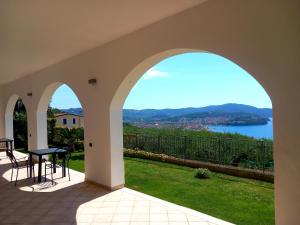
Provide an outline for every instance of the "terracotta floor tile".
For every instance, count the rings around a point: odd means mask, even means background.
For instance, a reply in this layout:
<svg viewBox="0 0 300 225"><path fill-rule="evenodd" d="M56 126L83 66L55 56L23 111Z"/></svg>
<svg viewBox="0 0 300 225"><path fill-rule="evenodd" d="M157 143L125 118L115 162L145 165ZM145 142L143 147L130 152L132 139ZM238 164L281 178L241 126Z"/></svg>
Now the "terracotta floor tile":
<svg viewBox="0 0 300 225"><path fill-rule="evenodd" d="M0 162L0 173L3 174L0 180L0 224L3 225L70 225L227 225L231 224L190 209L186 208L125 188L112 192L110 192L90 183L84 182L84 174L76 171L70 170L71 176L71 182L67 178L61 178L61 169L54 176L55 181L53 185L50 180L40 183L33 183L33 179L27 179L26 169L19 170L19 178L17 186L9 182L11 173L9 160L4 157ZM37 165L35 169L37 175ZM17 155L23 155L16 152Z"/></svg>

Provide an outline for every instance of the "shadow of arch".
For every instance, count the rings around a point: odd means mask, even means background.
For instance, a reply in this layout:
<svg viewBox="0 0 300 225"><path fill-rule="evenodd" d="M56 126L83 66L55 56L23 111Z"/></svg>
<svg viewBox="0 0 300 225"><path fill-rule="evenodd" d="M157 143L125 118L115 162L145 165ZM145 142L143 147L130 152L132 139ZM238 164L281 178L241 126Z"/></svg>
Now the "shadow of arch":
<svg viewBox="0 0 300 225"><path fill-rule="evenodd" d="M19 179L16 188L13 183L10 183L10 173L11 167L7 160L6 162L0 162L0 186L3 191L0 192L1 206L9 207L9 210L2 210L1 217L1 224L81 224L78 220L78 213L80 208L84 205L100 198L105 198L105 196L112 192L101 188L94 184L83 182L79 182L66 186L62 186L58 189L52 190L47 189L52 186L47 187L51 182L41 184L41 188L37 191L31 188L32 180L24 178Z"/></svg>

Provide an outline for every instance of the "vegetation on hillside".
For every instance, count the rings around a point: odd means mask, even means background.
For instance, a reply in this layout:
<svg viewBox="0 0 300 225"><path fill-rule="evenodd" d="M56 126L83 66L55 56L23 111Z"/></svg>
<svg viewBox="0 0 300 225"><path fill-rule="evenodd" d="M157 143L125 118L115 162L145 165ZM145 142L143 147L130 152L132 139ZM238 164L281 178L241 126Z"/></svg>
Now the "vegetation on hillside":
<svg viewBox="0 0 300 225"><path fill-rule="evenodd" d="M253 125L263 125L267 124L272 116L272 109L264 108L257 108L252 106L240 104L235 104L234 103L221 105L211 106L196 108L168 109L147 109L141 110L123 109L123 119L124 121L135 125L141 127L166 128L182 128L194 130L200 130L207 129L208 125L242 126Z"/></svg>
<svg viewBox="0 0 300 225"><path fill-rule="evenodd" d="M272 140L259 140L238 134L220 133L213 132L206 130L195 131L181 128L143 128L132 125L128 123L124 123L124 148L137 149L161 154L165 154L176 157L186 159L198 160L221 164L245 167L254 169L273 170L273 161ZM48 116L48 144L51 146L72 146L73 149L84 149L84 133L83 128L74 129L60 128L55 128L55 113L61 112L60 110L49 107L47 112ZM15 144L16 148L27 148L27 130L26 111L24 106L20 100L16 104L14 115L14 120Z"/></svg>
<svg viewBox="0 0 300 225"><path fill-rule="evenodd" d="M197 131L181 128L145 128L136 126L132 124L128 123L124 122L126 123L123 123L123 133L126 134L140 134L145 135L166 136L178 136L182 137L186 136L190 137L215 138L223 138L227 139L227 138L243 140L255 141L258 139L244 135L243 135L236 133L224 133L214 132L207 130L201 130ZM261 139L267 141L272 142L271 140L263 139Z"/></svg>
<svg viewBox="0 0 300 225"><path fill-rule="evenodd" d="M244 167L253 169L268 170L273 170L273 144L271 140L258 140L250 137L237 134L222 133L218 133L204 130L200 131L195 131L176 128L172 129L168 128L161 129L153 128L142 128L126 123L124 125L124 137L123 142L125 148L141 150L154 153L163 154L179 158L204 161L213 163Z"/></svg>

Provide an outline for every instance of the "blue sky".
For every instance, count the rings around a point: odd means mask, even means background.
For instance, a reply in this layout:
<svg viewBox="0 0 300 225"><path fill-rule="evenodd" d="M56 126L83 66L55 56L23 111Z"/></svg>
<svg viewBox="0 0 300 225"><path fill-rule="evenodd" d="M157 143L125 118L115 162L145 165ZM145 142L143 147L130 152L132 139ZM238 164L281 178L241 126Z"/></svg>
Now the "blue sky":
<svg viewBox="0 0 300 225"><path fill-rule="evenodd" d="M165 59L148 70L138 81L129 94L124 104L124 108L129 109L142 109L151 108L155 109L170 108L199 107L210 105L216 105L228 103L238 103L252 105L258 107L264 107L271 108L272 106L270 98L263 88L250 74L234 63L222 57L213 54L205 53L186 53ZM62 85L54 94L52 99L51 106L62 109L63 108L80 107L80 103L72 90L67 85Z"/></svg>
<svg viewBox="0 0 300 225"><path fill-rule="evenodd" d="M80 102L76 95L70 87L64 84L60 86L54 93L51 100L50 105L52 107L60 109L77 108L81 107L81 106Z"/></svg>

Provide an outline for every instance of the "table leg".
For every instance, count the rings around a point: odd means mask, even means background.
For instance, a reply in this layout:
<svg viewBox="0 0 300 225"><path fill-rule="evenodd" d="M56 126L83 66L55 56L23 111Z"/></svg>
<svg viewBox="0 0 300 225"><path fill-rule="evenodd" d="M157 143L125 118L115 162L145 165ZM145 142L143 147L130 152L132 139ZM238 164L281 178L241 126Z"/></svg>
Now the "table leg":
<svg viewBox="0 0 300 225"><path fill-rule="evenodd" d="M42 168L42 157L43 156L39 155L38 170L38 182L41 182L41 178Z"/></svg>
<svg viewBox="0 0 300 225"><path fill-rule="evenodd" d="M66 159L65 161L66 157L66 154L63 154L63 158L62 169L62 176L65 177L66 175Z"/></svg>
<svg viewBox="0 0 300 225"><path fill-rule="evenodd" d="M29 153L29 160L30 174L30 178L32 178L32 169L33 171L32 165L33 167L32 159L32 155L33 154Z"/></svg>
<svg viewBox="0 0 300 225"><path fill-rule="evenodd" d="M7 140L5 144L6 144L6 156L8 157L8 152L7 151L9 151L9 142ZM12 148L11 147L11 149L12 149Z"/></svg>
<svg viewBox="0 0 300 225"><path fill-rule="evenodd" d="M53 173L56 173L56 153L53 153L52 156L52 160L53 162L52 161L53 167Z"/></svg>

